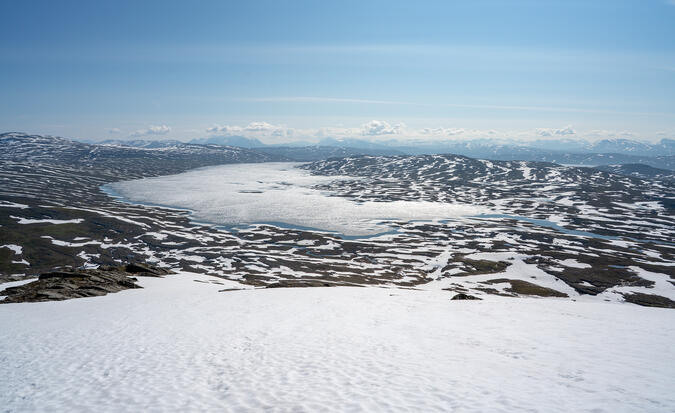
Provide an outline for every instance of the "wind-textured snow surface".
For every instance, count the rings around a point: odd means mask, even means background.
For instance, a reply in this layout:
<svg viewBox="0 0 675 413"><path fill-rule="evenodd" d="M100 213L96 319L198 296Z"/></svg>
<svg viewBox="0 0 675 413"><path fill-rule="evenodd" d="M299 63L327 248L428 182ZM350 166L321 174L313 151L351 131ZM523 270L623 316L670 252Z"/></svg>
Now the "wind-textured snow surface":
<svg viewBox="0 0 675 413"><path fill-rule="evenodd" d="M488 209L471 205L424 201L356 202L311 188L315 185L334 181L338 179L353 180L359 178L311 175L308 171L296 168L300 163L265 163L228 165L203 168L181 174L113 183L109 186L116 192L131 201L185 208L193 211L195 220L229 225L274 222L338 232L348 235L370 235L387 231L386 227L378 225L378 221L386 219L415 220L444 219L486 213Z"/></svg>
<svg viewBox="0 0 675 413"><path fill-rule="evenodd" d="M233 411L415 411L670 412L675 410L675 311L609 303L571 302L567 300L488 297L482 301L451 301L452 292L374 288L346 288L272 289L217 292L239 286L233 281L220 280L186 272L163 279L141 279L144 288L91 299L0 306L0 402L2 412Z"/></svg>

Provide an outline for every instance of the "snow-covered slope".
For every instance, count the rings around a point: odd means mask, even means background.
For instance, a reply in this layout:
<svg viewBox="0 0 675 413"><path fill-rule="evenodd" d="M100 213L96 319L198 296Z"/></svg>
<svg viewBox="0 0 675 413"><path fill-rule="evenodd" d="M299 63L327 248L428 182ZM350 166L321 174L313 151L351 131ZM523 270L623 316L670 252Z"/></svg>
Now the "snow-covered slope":
<svg viewBox="0 0 675 413"><path fill-rule="evenodd" d="M5 412L69 411L78 412L160 411L165 412L207 411L220 412L263 411L281 412L410 411L510 412L515 411L568 412L670 412L675 410L675 347L675 311L614 304L490 297L482 301L451 301L452 292L368 288L275 289L217 292L238 286L232 282L186 273L162 279L141 279L145 288L92 299L0 306L0 405Z"/></svg>

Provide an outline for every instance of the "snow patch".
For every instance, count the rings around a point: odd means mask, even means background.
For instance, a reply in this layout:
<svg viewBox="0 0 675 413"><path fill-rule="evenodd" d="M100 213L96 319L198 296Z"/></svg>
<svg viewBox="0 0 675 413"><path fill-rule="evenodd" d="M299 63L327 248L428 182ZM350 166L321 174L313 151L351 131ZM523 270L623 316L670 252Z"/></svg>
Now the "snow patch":
<svg viewBox="0 0 675 413"><path fill-rule="evenodd" d="M9 216L12 218L17 220L19 224L41 224L45 223L54 224L79 224L85 220L80 218L76 219L67 220L45 219L30 219L19 217L13 216Z"/></svg>
<svg viewBox="0 0 675 413"><path fill-rule="evenodd" d="M0 248L7 248L11 250L17 255L21 255L22 253L22 247L18 245L12 244L8 244L0 246Z"/></svg>

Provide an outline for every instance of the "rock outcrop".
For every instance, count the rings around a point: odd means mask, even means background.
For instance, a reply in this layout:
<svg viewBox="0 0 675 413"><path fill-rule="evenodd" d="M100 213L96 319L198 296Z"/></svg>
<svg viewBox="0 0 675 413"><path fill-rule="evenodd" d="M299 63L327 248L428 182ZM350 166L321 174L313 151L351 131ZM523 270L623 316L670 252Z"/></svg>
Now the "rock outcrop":
<svg viewBox="0 0 675 413"><path fill-rule="evenodd" d="M160 277L173 273L165 269L137 263L132 263L124 266L114 267L100 267L96 269L72 269L50 272L42 274L35 281L22 285L8 288L0 292L1 296L7 296L0 303L8 303L56 301L78 298L100 296L121 291L126 289L141 288L136 282L138 277Z"/></svg>
<svg viewBox="0 0 675 413"><path fill-rule="evenodd" d="M463 293L459 293L452 297L451 300L482 300L481 298L468 294Z"/></svg>

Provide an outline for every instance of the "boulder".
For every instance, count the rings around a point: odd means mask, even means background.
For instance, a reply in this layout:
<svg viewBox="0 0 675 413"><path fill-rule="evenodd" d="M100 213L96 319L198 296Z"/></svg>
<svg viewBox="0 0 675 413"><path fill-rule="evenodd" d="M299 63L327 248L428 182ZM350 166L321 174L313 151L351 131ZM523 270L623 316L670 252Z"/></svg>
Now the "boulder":
<svg viewBox="0 0 675 413"><path fill-rule="evenodd" d="M451 300L482 300L481 298L468 294L463 293L459 293L452 297Z"/></svg>

